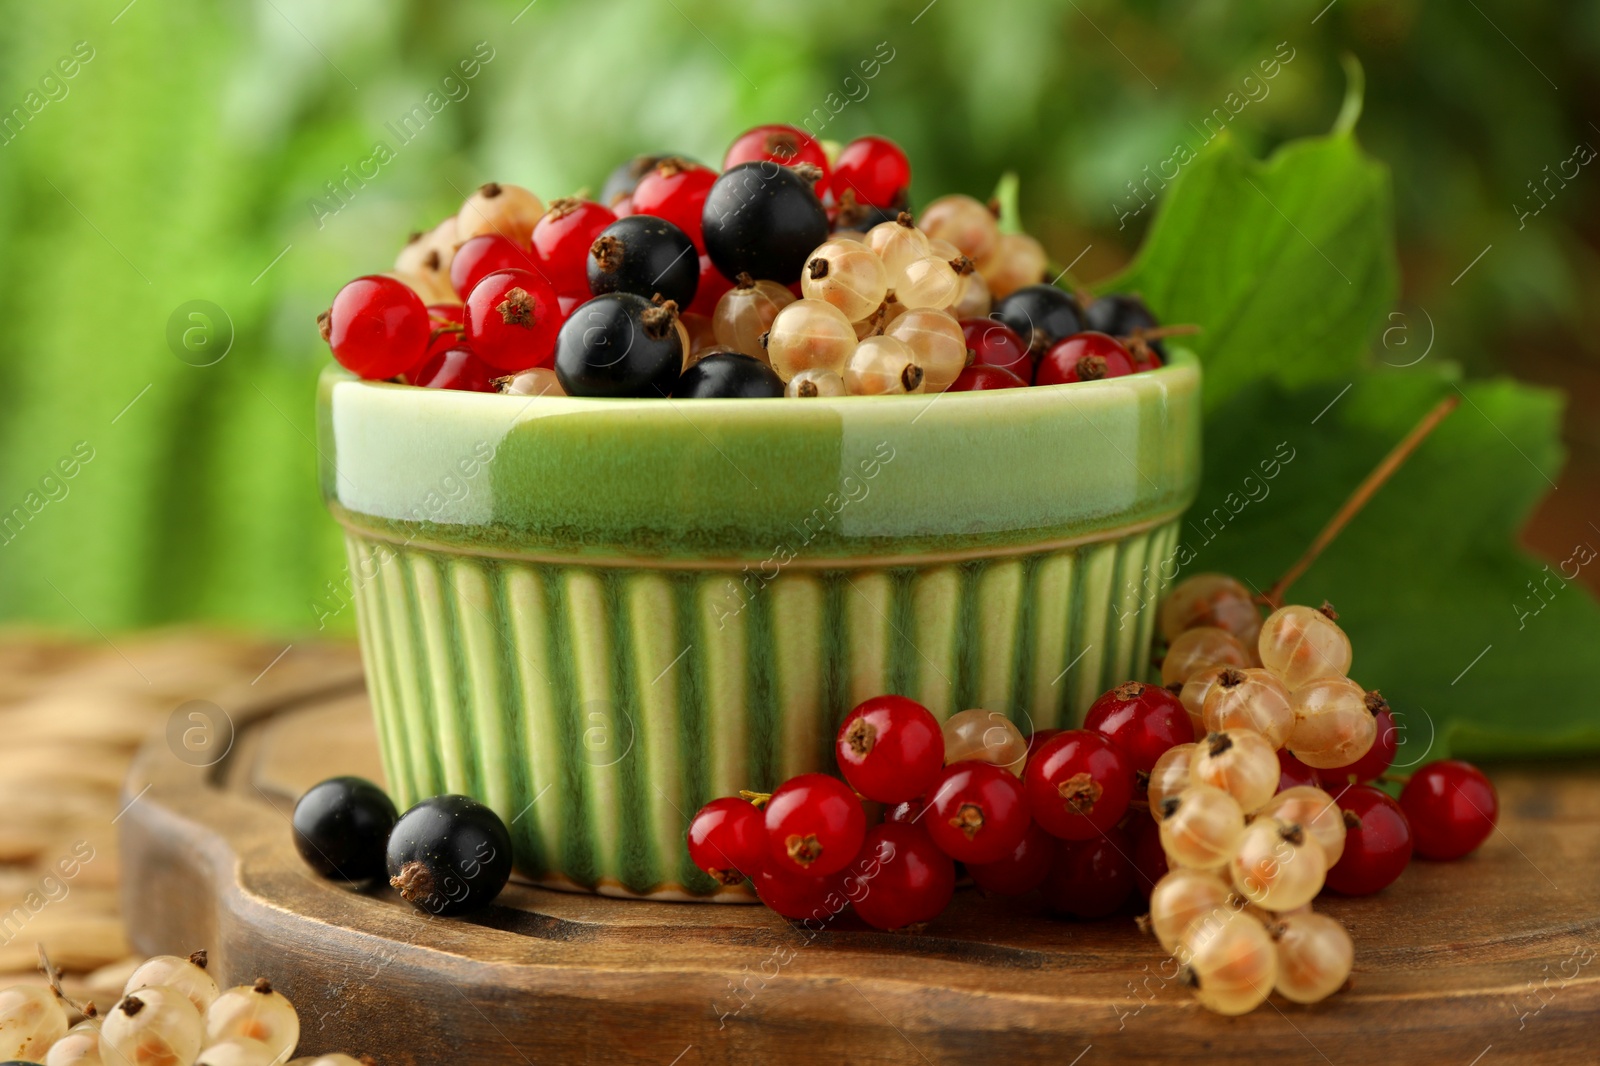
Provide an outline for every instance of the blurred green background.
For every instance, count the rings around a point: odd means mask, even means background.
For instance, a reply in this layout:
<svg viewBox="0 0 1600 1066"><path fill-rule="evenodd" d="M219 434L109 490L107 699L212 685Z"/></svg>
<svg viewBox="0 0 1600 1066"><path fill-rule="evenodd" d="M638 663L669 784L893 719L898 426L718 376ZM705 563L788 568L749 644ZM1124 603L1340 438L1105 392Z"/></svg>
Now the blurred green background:
<svg viewBox="0 0 1600 1066"><path fill-rule="evenodd" d="M1600 454L1597 219L1592 168L1537 202L1529 189L1584 142L1599 145L1600 4L1358 0L1263 3L968 0L732 4L682 0L602 4L555 0L440 4L258 0L229 4L99 0L93 3L13 6L0 30L0 245L6 252L0 304L12 342L0 366L0 513L27 512L0 535L0 616L103 632L190 619L292 633L313 629L345 573L340 540L316 493L312 383L328 357L312 322L344 279L386 269L406 234L452 212L464 193L489 178L527 184L547 199L598 185L614 164L637 152L672 150L716 164L731 137L755 122L798 121L824 107L829 139L878 132L900 140L913 158L917 202L951 190L987 196L1006 169L1020 174L1024 223L1086 282L1125 264L1150 220L1126 189L1235 92L1250 99L1229 126L1254 153L1331 126L1346 86L1340 54L1355 53L1368 75L1361 143L1392 168L1404 285L1402 332L1374 340L1391 362L1407 362L1427 338L1474 376L1500 371L1569 389L1568 466L1528 536L1558 558L1593 516ZM168 325L189 301L209 301L227 313L210 340L221 361L201 367L177 358ZM475 78L403 143L392 127L465 60L492 52ZM382 141L395 153L373 178L328 195ZM1243 81L1274 57L1282 67L1269 82ZM862 81L860 63L877 56L878 76Z"/></svg>

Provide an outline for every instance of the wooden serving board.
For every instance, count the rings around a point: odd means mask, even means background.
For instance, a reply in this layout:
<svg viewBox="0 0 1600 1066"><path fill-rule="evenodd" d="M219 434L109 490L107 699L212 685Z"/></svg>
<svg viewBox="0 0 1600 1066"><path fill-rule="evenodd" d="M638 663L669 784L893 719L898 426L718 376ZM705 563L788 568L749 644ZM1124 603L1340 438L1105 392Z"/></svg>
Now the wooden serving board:
<svg viewBox="0 0 1600 1066"><path fill-rule="evenodd" d="M382 778L360 674L352 668L303 690L230 712L238 731L227 757L207 768L174 758L164 734L144 747L126 786L123 834L125 908L135 944L147 953L208 949L223 984L267 976L294 1001L302 1019L302 1054L330 1050L371 1054L383 1064L508 1063L647 1063L659 1066L762 1063L1182 1062L1407 1063L1595 1062L1600 989L1600 768L1592 764L1494 768L1503 803L1501 828L1475 857L1455 864L1414 863L1397 884L1374 898L1320 900L1317 906L1346 923L1357 944L1353 987L1313 1008L1275 998L1246 1018L1207 1014L1172 978L1172 964L1127 915L1093 924L1060 921L966 891L921 935L876 933L848 916L814 936L755 906L629 902L511 884L494 906L469 920L422 917L387 889L362 894L318 881L301 865L291 843L288 816L295 795L336 772Z"/></svg>

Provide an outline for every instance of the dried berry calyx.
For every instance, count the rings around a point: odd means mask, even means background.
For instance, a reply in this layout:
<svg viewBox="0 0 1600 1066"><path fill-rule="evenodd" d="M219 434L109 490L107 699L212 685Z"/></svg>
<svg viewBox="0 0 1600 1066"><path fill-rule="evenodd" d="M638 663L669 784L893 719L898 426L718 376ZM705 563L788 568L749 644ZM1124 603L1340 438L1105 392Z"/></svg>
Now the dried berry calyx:
<svg viewBox="0 0 1600 1066"><path fill-rule="evenodd" d="M505 293L503 300L494 309L500 314L503 322L508 325L514 325L526 328L533 324L535 317L535 303L533 297L522 287L514 287Z"/></svg>
<svg viewBox="0 0 1600 1066"><path fill-rule="evenodd" d="M985 820L981 808L974 804L967 803L961 805L956 814L949 819L949 824L963 833L968 840L972 840L984 826Z"/></svg>
<svg viewBox="0 0 1600 1066"><path fill-rule="evenodd" d="M785 843L788 856L795 862L803 866L809 866L822 856L822 845L815 834L808 834L802 835L796 834L788 837Z"/></svg>
<svg viewBox="0 0 1600 1066"><path fill-rule="evenodd" d="M189 956L189 960L192 964L201 969L205 969L208 964L208 952L203 949L194 952Z"/></svg>
<svg viewBox="0 0 1600 1066"><path fill-rule="evenodd" d="M1305 839L1305 832L1298 823L1291 823L1279 829L1279 835L1285 842L1295 845L1301 845Z"/></svg>
<svg viewBox="0 0 1600 1066"><path fill-rule="evenodd" d="M620 271L623 261L623 242L620 238L610 235L602 235L593 242L589 251L600 270L608 275Z"/></svg>
<svg viewBox="0 0 1600 1066"><path fill-rule="evenodd" d="M653 340L660 340L666 337L674 328L678 312L678 304L674 301L661 299L658 294L656 304L643 312L640 317L646 336Z"/></svg>
<svg viewBox="0 0 1600 1066"><path fill-rule="evenodd" d="M1233 740L1227 733L1210 733L1206 738L1208 754L1214 758L1222 755L1233 747Z"/></svg>
<svg viewBox="0 0 1600 1066"><path fill-rule="evenodd" d="M1244 683L1247 679L1243 672L1233 667L1227 667L1217 676L1217 684L1225 688L1233 688Z"/></svg>
<svg viewBox="0 0 1600 1066"><path fill-rule="evenodd" d="M1338 613L1330 602L1325 600L1317 610L1330 620L1337 621L1339 617Z"/></svg>
<svg viewBox="0 0 1600 1066"><path fill-rule="evenodd" d="M846 740L852 752L858 756L864 756L871 751L876 740L877 731L865 717L854 719L846 733ZM816 387L808 382L802 384L802 394L804 385L811 385L811 395L816 395Z"/></svg>
<svg viewBox="0 0 1600 1066"><path fill-rule="evenodd" d="M820 256L812 259L807 264L810 280L819 280L828 276L830 268L828 260Z"/></svg>
<svg viewBox="0 0 1600 1066"><path fill-rule="evenodd" d="M135 995L129 995L124 997L118 1007L123 1013L130 1017L137 1015L145 1006L144 1001Z"/></svg>
<svg viewBox="0 0 1600 1066"><path fill-rule="evenodd" d="M1068 809L1077 814L1086 814L1092 811L1102 795L1104 790L1103 786L1088 772L1081 772L1061 782L1057 787L1057 791Z"/></svg>
<svg viewBox="0 0 1600 1066"><path fill-rule="evenodd" d="M1390 706L1387 701L1378 690L1369 690L1365 695L1365 705L1368 711L1375 716L1386 711L1390 711Z"/></svg>
<svg viewBox="0 0 1600 1066"><path fill-rule="evenodd" d="M409 902L428 898L433 894L434 888L433 876L424 864L419 862L411 862L404 865L398 874L390 879L391 886L398 890L401 896Z"/></svg>
<svg viewBox="0 0 1600 1066"><path fill-rule="evenodd" d="M1111 691L1117 700L1130 701L1137 699L1141 696L1148 686L1141 682L1135 681L1130 681L1120 684Z"/></svg>
<svg viewBox="0 0 1600 1066"><path fill-rule="evenodd" d="M256 993L264 995L269 995L274 991L268 979L262 977L258 977L253 984L252 989Z"/></svg>
<svg viewBox="0 0 1600 1066"><path fill-rule="evenodd" d="M1079 379L1084 381L1104 379L1106 375L1108 366L1107 360L1103 356L1093 355L1087 355L1082 357L1075 363L1075 370Z"/></svg>
<svg viewBox="0 0 1600 1066"><path fill-rule="evenodd" d="M502 186L496 182L489 182L479 186L478 193L484 197L492 199L501 196L504 190Z"/></svg>

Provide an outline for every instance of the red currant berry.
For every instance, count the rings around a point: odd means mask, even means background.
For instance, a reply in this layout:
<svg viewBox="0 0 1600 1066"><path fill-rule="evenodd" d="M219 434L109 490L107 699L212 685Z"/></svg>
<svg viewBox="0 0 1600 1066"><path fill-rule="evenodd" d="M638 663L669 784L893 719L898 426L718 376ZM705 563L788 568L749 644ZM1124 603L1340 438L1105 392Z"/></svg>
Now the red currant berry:
<svg viewBox="0 0 1600 1066"><path fill-rule="evenodd" d="M952 858L963 862L982 863L998 861L1013 851L1028 829L1030 815L1021 783L1008 769L991 763L968 760L953 763L944 770L927 801L927 810L921 822L937 845Z"/></svg>
<svg viewBox="0 0 1600 1066"><path fill-rule="evenodd" d="M486 276L473 289L466 303L465 338L469 347L485 363L505 371L518 371L551 364L562 320L556 295L550 284L537 274L521 270L502 270Z"/></svg>
<svg viewBox="0 0 1600 1066"><path fill-rule="evenodd" d="M543 266L530 251L497 234L485 234L468 240L458 248L450 267L450 281L457 294L465 300L482 278L496 271L508 269L521 269L542 274Z"/></svg>
<svg viewBox="0 0 1600 1066"><path fill-rule="evenodd" d="M844 891L845 875L841 872L819 877L776 872L769 867L763 869L752 878L760 902L783 917L798 921L825 921L842 911L850 903Z"/></svg>
<svg viewBox="0 0 1600 1066"><path fill-rule="evenodd" d="M1031 821L1022 839L1007 856L993 862L968 864L966 870L980 890L988 895L1007 896L1018 896L1026 894L1040 887L1048 874L1058 846L1057 840Z"/></svg>
<svg viewBox="0 0 1600 1066"><path fill-rule="evenodd" d="M1398 878L1411 858L1413 847L1411 826L1402 808L1385 793L1370 785L1351 785L1336 794L1335 801L1344 813L1346 836L1342 856L1327 872L1325 884L1336 891L1349 895L1366 895L1380 891Z"/></svg>
<svg viewBox="0 0 1600 1066"><path fill-rule="evenodd" d="M595 202L574 198L554 200L532 231L532 251L543 266L544 273L560 296L591 296L587 275L587 260L590 248L601 233L618 218L611 210Z"/></svg>
<svg viewBox="0 0 1600 1066"><path fill-rule="evenodd" d="M464 304L431 304L426 307L429 315L431 333L423 360L414 371L405 377L410 384L419 384L415 379L421 369L446 352L462 346L462 330L464 314Z"/></svg>
<svg viewBox="0 0 1600 1066"><path fill-rule="evenodd" d="M1053 911L1086 920L1103 919L1121 908L1135 888L1135 873L1130 859L1131 847L1122 831L1114 827L1096 839L1060 844L1043 887L1045 902Z"/></svg>
<svg viewBox="0 0 1600 1066"><path fill-rule="evenodd" d="M896 804L888 809L885 813L885 821L893 823L915 824L921 821L925 811L925 802L921 797Z"/></svg>
<svg viewBox="0 0 1600 1066"><path fill-rule="evenodd" d="M1280 775L1277 791L1281 792L1291 787L1302 786L1323 787L1322 772L1304 764L1286 748L1281 748L1276 752L1280 768Z"/></svg>
<svg viewBox="0 0 1600 1066"><path fill-rule="evenodd" d="M466 347L453 347L426 360L419 369L407 375L409 382L420 387L463 391L490 392L498 391L493 382L502 373L481 361Z"/></svg>
<svg viewBox="0 0 1600 1066"><path fill-rule="evenodd" d="M871 800L892 804L910 800L926 793L940 775L944 763L945 747L940 723L924 706L902 696L885 695L863 701L845 717L836 738L836 756L841 772L851 787Z"/></svg>
<svg viewBox="0 0 1600 1066"><path fill-rule="evenodd" d="M1468 763L1457 760L1442 760L1427 764L1417 770L1402 789L1399 802L1411 825L1417 853L1428 859L1451 860L1467 855L1481 845L1495 827L1498 815L1498 797L1493 785L1480 770Z"/></svg>
<svg viewBox="0 0 1600 1066"><path fill-rule="evenodd" d="M945 390L950 392L967 391L984 391L1013 388L1026 387L1028 383L1013 373L1002 368L975 364L965 368Z"/></svg>
<svg viewBox="0 0 1600 1066"><path fill-rule="evenodd" d="M868 925L889 931L932 920L944 910L953 896L955 880L954 863L919 826L887 822L871 830L850 873L855 882L851 896L857 915Z"/></svg>
<svg viewBox="0 0 1600 1066"><path fill-rule="evenodd" d="M724 171L743 162L768 161L787 166L809 164L817 167L823 172L815 184L816 195L822 196L829 186L830 167L826 153L821 144L803 130L788 125L773 124L756 127L739 136L730 146L723 162Z"/></svg>
<svg viewBox="0 0 1600 1066"><path fill-rule="evenodd" d="M1373 744L1363 756L1347 766L1318 771L1321 777L1331 782L1363 782L1378 778L1390 768L1396 755L1399 737L1391 709L1381 697L1376 698L1377 709L1374 714L1376 731ZM1418 850L1422 851L1418 837Z"/></svg>
<svg viewBox="0 0 1600 1066"><path fill-rule="evenodd" d="M659 162L652 171L644 176L633 193L631 205L634 213L650 215L664 219L676 225L692 241L696 248L703 250L702 219L706 198L718 175L715 170L680 159L670 158Z"/></svg>
<svg viewBox="0 0 1600 1066"><path fill-rule="evenodd" d="M1049 740L1064 731L1055 727L1037 730L1029 735L1026 740L1025 765L1027 761L1031 761L1036 752Z"/></svg>
<svg viewBox="0 0 1600 1066"><path fill-rule="evenodd" d="M850 142L840 152L834 164L829 186L837 202L844 202L844 194L849 191L856 203L881 208L891 208L903 205L906 201L911 179L911 169L907 155L893 142L883 137L867 136Z"/></svg>
<svg viewBox="0 0 1600 1066"><path fill-rule="evenodd" d="M1064 338L1048 349L1038 364L1034 380L1034 385L1048 385L1104 379L1125 376L1134 372L1132 357L1120 342L1106 334L1086 332Z"/></svg>
<svg viewBox="0 0 1600 1066"><path fill-rule="evenodd" d="M1082 729L1065 731L1048 740L1027 763L1023 778L1029 807L1039 824L1053 835L1066 840L1092 840L1114 827L1126 811L1134 790L1134 774L1128 759L1117 746L1101 734Z"/></svg>
<svg viewBox="0 0 1600 1066"><path fill-rule="evenodd" d="M739 797L722 797L712 801L700 809L691 821L687 834L689 856L697 867L724 885L737 884L745 878L757 874L765 867L766 853L765 821L762 812L750 802Z"/></svg>
<svg viewBox="0 0 1600 1066"><path fill-rule="evenodd" d="M1156 884L1168 873L1169 865L1165 850L1160 841L1159 823L1155 819L1146 817L1142 811L1135 811L1130 813L1125 829L1133 846L1130 857L1134 871L1136 886L1144 897L1148 898Z"/></svg>
<svg viewBox="0 0 1600 1066"><path fill-rule="evenodd" d="M370 380L386 380L411 370L424 358L432 332L427 309L414 291L393 277L364 276L347 283L336 296L331 309L318 318L319 328L338 362L353 373Z"/></svg>
<svg viewBox="0 0 1600 1066"><path fill-rule="evenodd" d="M1175 745L1194 742L1193 726L1181 701L1169 691L1162 687L1131 681L1116 687L1100 696L1089 708L1083 724L1084 728L1103 734L1121 749L1136 772L1149 773L1162 754Z"/></svg>
<svg viewBox="0 0 1600 1066"><path fill-rule="evenodd" d="M1033 358L1021 336L1002 322L989 318L961 320L961 324L967 348L972 355L972 366L991 366L1005 369L1029 382L1034 376Z"/></svg>
<svg viewBox="0 0 1600 1066"><path fill-rule="evenodd" d="M866 831L865 816L860 800L843 782L820 773L809 773L790 779L773 792L765 808L765 822L771 869L780 874L821 877L844 868L856 856Z"/></svg>
<svg viewBox="0 0 1600 1066"><path fill-rule="evenodd" d="M690 305L687 313L702 315L709 319L714 316L716 307L722 296L732 289L735 284L718 271L708 255L702 253L699 257L699 280L694 298Z"/></svg>

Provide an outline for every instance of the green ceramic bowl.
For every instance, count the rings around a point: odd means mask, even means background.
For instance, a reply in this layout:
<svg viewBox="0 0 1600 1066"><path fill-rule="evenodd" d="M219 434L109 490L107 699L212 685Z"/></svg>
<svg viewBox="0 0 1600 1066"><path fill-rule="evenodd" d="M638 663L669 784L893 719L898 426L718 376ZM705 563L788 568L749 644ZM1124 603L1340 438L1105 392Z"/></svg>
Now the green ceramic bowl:
<svg viewBox="0 0 1600 1066"><path fill-rule="evenodd" d="M1101 382L1004 391L882 398L662 401L508 397L363 382L332 368L320 379L319 424L323 494L346 533L360 635L388 782L401 806L440 792L470 793L499 811L512 829L519 872L540 884L654 898L749 898L717 885L689 864L683 838L690 815L711 797L770 787L799 772L834 769L830 744L839 718L863 698L892 691L918 699L940 717L975 706L1010 714L1023 730L1074 725L1101 690L1146 670L1161 573L1171 574L1180 516L1197 489L1200 432L1199 365L1184 353L1162 370Z"/></svg>

